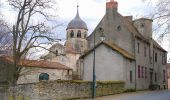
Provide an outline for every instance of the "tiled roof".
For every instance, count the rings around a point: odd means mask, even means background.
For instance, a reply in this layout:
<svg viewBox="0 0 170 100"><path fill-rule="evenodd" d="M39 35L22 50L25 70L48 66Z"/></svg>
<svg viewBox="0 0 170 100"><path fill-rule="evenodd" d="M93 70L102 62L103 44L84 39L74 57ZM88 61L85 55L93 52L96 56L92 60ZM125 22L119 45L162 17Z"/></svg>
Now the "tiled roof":
<svg viewBox="0 0 170 100"><path fill-rule="evenodd" d="M121 48L115 44L112 43L108 41L105 41L101 42L98 44L93 48L89 50L79 57L82 58L83 58L92 51L93 51L94 48L96 48L102 44L103 44L118 52L124 56L125 57L132 60L136 60L135 59L134 55L131 54L125 50Z"/></svg>
<svg viewBox="0 0 170 100"><path fill-rule="evenodd" d="M38 61L39 60L31 60L25 59L21 59L19 63L20 66L29 67L35 67L42 68L57 69L72 70L72 69L64 65L57 62L50 62L42 60ZM13 58L8 56L0 56L0 59L3 60L4 60L10 63L13 63Z"/></svg>

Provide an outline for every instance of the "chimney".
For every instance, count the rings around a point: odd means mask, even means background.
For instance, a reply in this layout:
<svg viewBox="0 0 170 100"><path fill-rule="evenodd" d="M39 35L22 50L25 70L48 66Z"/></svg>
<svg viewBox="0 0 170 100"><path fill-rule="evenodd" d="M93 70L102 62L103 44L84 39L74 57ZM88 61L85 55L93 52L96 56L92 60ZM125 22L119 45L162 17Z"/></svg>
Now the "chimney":
<svg viewBox="0 0 170 100"><path fill-rule="evenodd" d="M109 9L116 10L117 12L118 5L117 1L111 0L108 2L106 2L106 10Z"/></svg>

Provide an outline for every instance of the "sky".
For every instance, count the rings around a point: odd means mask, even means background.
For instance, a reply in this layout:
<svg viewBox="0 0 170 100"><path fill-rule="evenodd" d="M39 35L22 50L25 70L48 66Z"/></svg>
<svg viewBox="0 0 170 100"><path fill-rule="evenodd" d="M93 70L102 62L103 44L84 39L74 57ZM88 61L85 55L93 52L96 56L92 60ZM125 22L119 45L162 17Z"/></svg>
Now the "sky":
<svg viewBox="0 0 170 100"><path fill-rule="evenodd" d="M75 17L77 10L77 3L79 6L79 12L81 19L83 19L86 23L89 29L88 34L91 34L94 29L105 14L105 5L108 0L56 0L57 4L56 5L57 10L54 12L53 12L56 16L57 14L57 19L59 23L64 24L56 29L56 34L58 34L58 37L62 39L65 39L66 29L68 23ZM132 15L134 19L141 17L148 17L149 14L153 12L154 12L154 6L153 8L152 6L145 2L144 4L143 0L114 0L118 2L118 12L124 16L131 15ZM8 0L0 0L0 3L3 9L0 9L4 16L3 16L9 23L13 23L13 19L14 19L16 15L11 13L12 8L10 8L6 2ZM161 45L165 48L165 49L169 51L169 43L166 42ZM156 3L156 0L155 1Z"/></svg>

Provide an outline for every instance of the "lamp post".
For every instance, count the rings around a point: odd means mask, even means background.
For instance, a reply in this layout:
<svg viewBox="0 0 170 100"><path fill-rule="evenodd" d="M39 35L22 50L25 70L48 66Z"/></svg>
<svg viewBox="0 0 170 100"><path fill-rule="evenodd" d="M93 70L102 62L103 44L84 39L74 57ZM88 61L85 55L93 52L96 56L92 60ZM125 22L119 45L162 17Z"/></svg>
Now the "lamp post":
<svg viewBox="0 0 170 100"><path fill-rule="evenodd" d="M95 38L96 34L96 30L94 33L93 41L94 39L93 44L94 44L93 53L93 77L92 90L92 98L94 99L96 96L96 79L95 66L95 42L96 36ZM104 32L103 28L99 27L101 28L97 29L101 34L100 36L100 40L103 41L105 40L105 36L103 32Z"/></svg>

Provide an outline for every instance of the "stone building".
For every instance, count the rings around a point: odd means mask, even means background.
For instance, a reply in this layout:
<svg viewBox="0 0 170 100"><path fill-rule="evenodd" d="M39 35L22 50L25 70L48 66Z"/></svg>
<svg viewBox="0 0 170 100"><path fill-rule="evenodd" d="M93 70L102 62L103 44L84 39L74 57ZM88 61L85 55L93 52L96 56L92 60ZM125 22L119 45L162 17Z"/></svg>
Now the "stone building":
<svg viewBox="0 0 170 100"><path fill-rule="evenodd" d="M23 59L19 62L19 66L22 68L19 74L19 78L18 79L17 84L29 83L38 82L42 80L70 80L72 77L72 69L66 66L56 62L49 62L45 61L29 60ZM13 59L12 57L4 56L0 56L0 85L7 85L11 83L14 77L13 78L14 74Z"/></svg>
<svg viewBox="0 0 170 100"><path fill-rule="evenodd" d="M88 34L88 29L86 23L80 18L78 8L80 6L77 6L77 13L74 19L71 20L68 24L67 29L66 27L66 32L67 32L65 45L60 45L62 44L57 43L54 45L48 50L52 51L50 52L45 56L41 58L48 61L57 62L58 62L67 66L72 69L73 69L73 79L79 79L78 72L78 65L77 61L82 53L86 50L87 50L87 42L86 38Z"/></svg>
<svg viewBox="0 0 170 100"><path fill-rule="evenodd" d="M125 81L127 88L148 89L150 84L157 84L161 88L167 88L166 67L166 56L167 52L152 38L152 19L142 18L134 20L132 16L125 16L121 15L118 11L118 4L115 0L111 0L106 3L106 12L104 16L90 36L89 35L87 39L90 50L82 56L80 67L81 71L82 79L85 80L92 80L92 73L93 61L92 57L93 57L92 53L94 48L94 35L95 37L95 45L100 44L101 40L100 39L100 32L97 30L102 27L104 30L105 39L104 44L96 47L96 57L95 55L96 61L95 60L96 68L96 80L116 80ZM118 50L108 47L105 41L107 41L107 43L113 45L114 43L116 47L120 48L128 53L134 57L134 60L123 56L121 52ZM91 51L91 53L88 52ZM127 63L124 62L127 61Z"/></svg>

